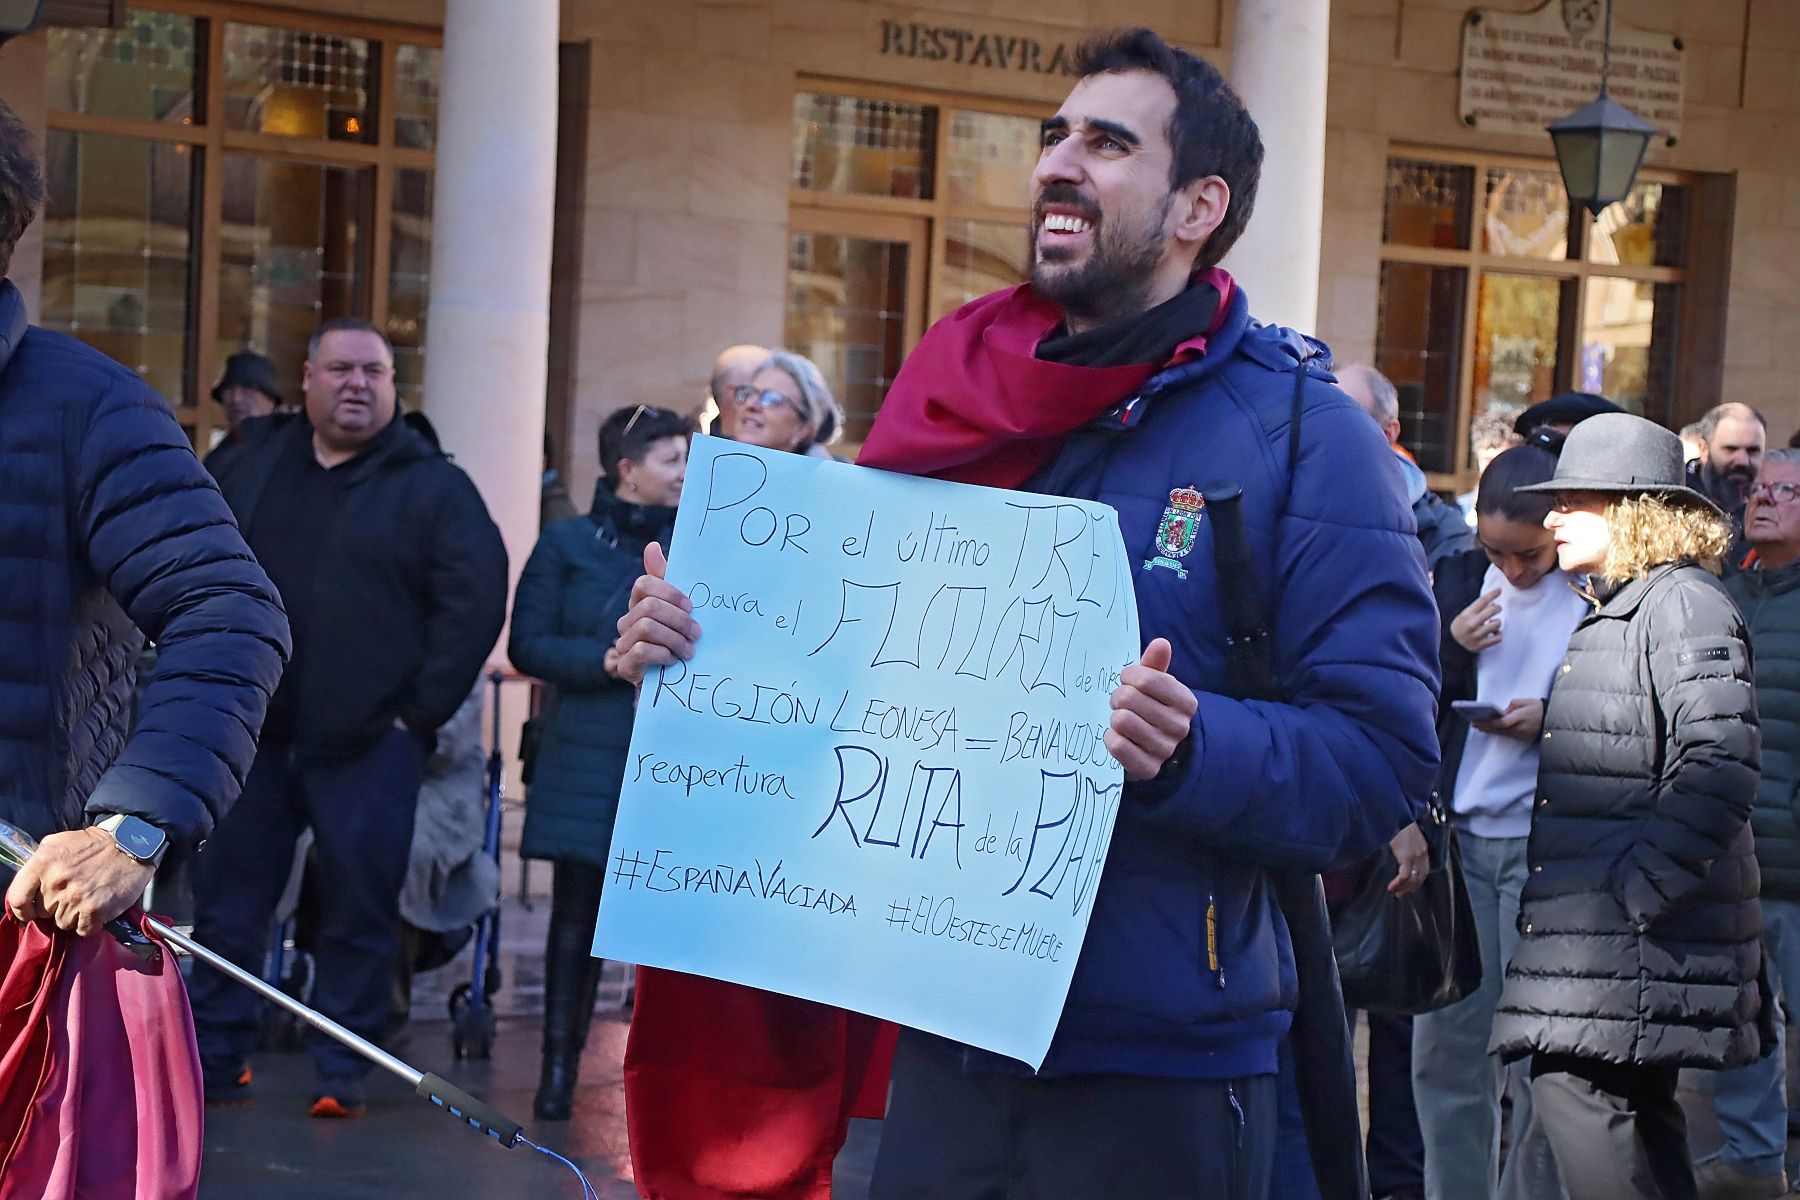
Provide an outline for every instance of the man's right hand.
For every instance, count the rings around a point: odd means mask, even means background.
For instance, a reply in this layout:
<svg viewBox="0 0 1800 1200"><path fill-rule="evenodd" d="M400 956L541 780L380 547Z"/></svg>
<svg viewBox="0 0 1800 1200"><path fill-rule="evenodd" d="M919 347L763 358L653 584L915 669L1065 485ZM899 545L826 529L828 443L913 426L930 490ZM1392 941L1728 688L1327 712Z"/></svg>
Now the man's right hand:
<svg viewBox="0 0 1800 1200"><path fill-rule="evenodd" d="M1468 652L1478 654L1501 641L1500 607L1497 602L1501 591L1497 588L1481 595L1453 619L1450 629L1453 639Z"/></svg>
<svg viewBox="0 0 1800 1200"><path fill-rule="evenodd" d="M691 615L692 605L686 594L666 581L666 557L658 544L652 541L644 551L645 573L633 584L630 609L618 622L616 676L641 687L647 668L692 658L701 629Z"/></svg>

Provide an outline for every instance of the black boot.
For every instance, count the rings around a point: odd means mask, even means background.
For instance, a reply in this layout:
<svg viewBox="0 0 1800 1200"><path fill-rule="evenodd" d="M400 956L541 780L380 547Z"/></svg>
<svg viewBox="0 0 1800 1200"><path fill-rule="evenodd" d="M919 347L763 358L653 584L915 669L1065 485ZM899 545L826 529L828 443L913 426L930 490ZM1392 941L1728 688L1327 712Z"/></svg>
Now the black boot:
<svg viewBox="0 0 1800 1200"><path fill-rule="evenodd" d="M577 1078L579 1054L571 1054L566 1043L553 1046L547 1041L544 1048L539 1088L533 1101L533 1113L535 1118L542 1121L568 1121L572 1115L573 1093Z"/></svg>
<svg viewBox="0 0 1800 1200"><path fill-rule="evenodd" d="M582 1050L585 1044L599 980L600 962L590 956L591 935L597 912L602 872L600 867L558 861L554 864L552 908L547 941L543 1053L540 1086L532 1107L537 1120L568 1120L571 1115Z"/></svg>

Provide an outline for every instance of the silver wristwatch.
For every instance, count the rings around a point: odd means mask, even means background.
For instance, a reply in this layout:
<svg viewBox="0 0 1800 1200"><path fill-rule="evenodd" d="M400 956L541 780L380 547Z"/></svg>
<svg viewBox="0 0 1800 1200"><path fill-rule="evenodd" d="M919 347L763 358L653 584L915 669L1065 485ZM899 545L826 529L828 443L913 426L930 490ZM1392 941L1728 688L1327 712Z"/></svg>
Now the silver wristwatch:
<svg viewBox="0 0 1800 1200"><path fill-rule="evenodd" d="M159 865L168 847L167 834L157 826L136 816L121 814L113 814L97 822L97 827L111 834L118 849L138 862L153 866Z"/></svg>

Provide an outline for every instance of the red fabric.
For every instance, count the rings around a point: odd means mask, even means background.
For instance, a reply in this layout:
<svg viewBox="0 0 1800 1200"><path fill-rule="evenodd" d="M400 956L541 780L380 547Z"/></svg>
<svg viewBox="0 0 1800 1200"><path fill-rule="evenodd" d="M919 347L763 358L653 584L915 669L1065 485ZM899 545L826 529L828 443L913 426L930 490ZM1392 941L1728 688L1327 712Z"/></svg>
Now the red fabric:
<svg viewBox="0 0 1800 1200"><path fill-rule="evenodd" d="M202 1148L202 1092L199 1062L185 987L167 949L159 966L146 966L105 934L82 938L0 917L0 1200L188 1200L197 1195Z"/></svg>
<svg viewBox="0 0 1800 1200"><path fill-rule="evenodd" d="M633 1172L639 1194L649 1200L830 1200L832 1163L845 1138L850 1116L882 1116L895 1033L894 1026L837 1008L707 978L641 967L623 1068Z"/></svg>
<svg viewBox="0 0 1800 1200"><path fill-rule="evenodd" d="M1183 342L1168 363L1092 368L1043 361L1035 357L1039 343L1061 323L1061 310L1023 285L975 300L932 327L907 359L882 404L880 415L857 460L859 465L1004 488L1019 487L1056 454L1065 436L1129 397L1162 367L1200 356L1205 350L1206 334ZM1220 292L1214 327L1229 310L1233 282L1227 273L1216 268L1196 276Z"/></svg>

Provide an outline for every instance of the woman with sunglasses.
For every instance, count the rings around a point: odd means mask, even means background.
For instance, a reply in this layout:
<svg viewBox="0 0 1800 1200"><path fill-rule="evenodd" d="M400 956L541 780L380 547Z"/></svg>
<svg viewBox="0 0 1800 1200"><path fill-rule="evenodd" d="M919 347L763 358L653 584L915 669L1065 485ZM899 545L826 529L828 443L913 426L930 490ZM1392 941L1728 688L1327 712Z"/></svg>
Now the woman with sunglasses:
<svg viewBox="0 0 1800 1200"><path fill-rule="evenodd" d="M1698 1194L1676 1084L1680 1067L1727 1068L1750 1062L1775 1043L1758 987L1762 964L1757 870L1747 821L1758 785L1760 742L1746 628L1716 574L1732 532L1713 503L1685 485L1681 445L1674 433L1622 412L1591 417L1571 431L1550 481L1516 489L1556 496L1546 520L1563 570L1588 577L1590 604L1554 674L1544 714L1516 949L1507 970L1490 1048L1509 1061L1529 1055L1532 1099L1571 1200L1687 1200Z"/></svg>
<svg viewBox="0 0 1800 1200"><path fill-rule="evenodd" d="M736 441L784 451L830 458L826 447L840 436L844 416L817 366L804 356L778 349L754 373L749 383L736 389L731 399L737 408Z"/></svg>
<svg viewBox="0 0 1800 1200"><path fill-rule="evenodd" d="M624 614L649 541L668 545L685 476L692 421L673 412L638 404L619 410L602 423L599 438L602 475L591 513L545 527L519 579L512 617L509 656L518 669L555 686L536 753L521 847L522 856L553 861L553 894L547 945L542 1074L533 1112L541 1120L568 1120L582 1050L593 1010L601 965L589 952L631 732L635 687L615 677L617 621Z"/></svg>

